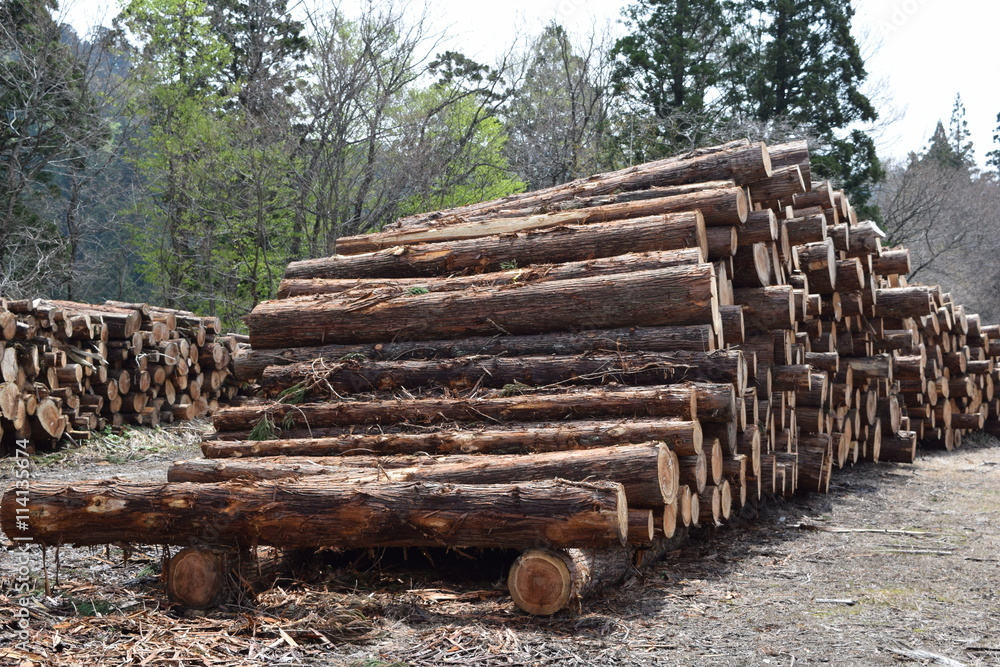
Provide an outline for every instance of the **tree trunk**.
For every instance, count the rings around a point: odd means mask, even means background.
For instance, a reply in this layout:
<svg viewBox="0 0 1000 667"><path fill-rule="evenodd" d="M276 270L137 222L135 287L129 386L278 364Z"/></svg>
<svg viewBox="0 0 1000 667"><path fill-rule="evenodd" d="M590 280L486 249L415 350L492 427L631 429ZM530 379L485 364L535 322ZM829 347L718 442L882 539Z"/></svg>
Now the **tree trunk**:
<svg viewBox="0 0 1000 667"><path fill-rule="evenodd" d="M793 329L795 320L794 299L792 288L788 286L770 286L772 287L738 289L734 290L734 298L736 303L744 306L744 319L747 329L762 331L785 329Z"/></svg>
<svg viewBox="0 0 1000 667"><path fill-rule="evenodd" d="M419 292L424 290L432 292L457 291L473 288L486 288L580 278L691 265L705 263L705 257L699 248L684 248L676 250L659 251L640 253L636 252L596 259L558 264L538 264L519 269L462 276L431 276L423 278L353 279L328 279L324 278L284 279L279 286L278 299L319 294L351 293L356 294L393 296Z"/></svg>
<svg viewBox="0 0 1000 667"><path fill-rule="evenodd" d="M440 243L400 246L358 255L342 255L291 262L286 269L285 279L322 278L411 278L453 273L462 271L477 272L499 271L505 264L513 263L519 266L578 261L619 255L632 252L660 251L687 248L700 248L707 256L707 243L704 219L699 212L649 216L637 219L586 225L564 226L512 235L502 235Z"/></svg>
<svg viewBox="0 0 1000 667"><path fill-rule="evenodd" d="M288 365L322 359L336 362L345 358L354 359L365 357L377 360L452 358L483 355L528 356L547 354L567 355L594 352L625 352L634 351L655 352L688 351L698 352L715 350L715 336L711 325L640 327L592 330L575 333L558 332L546 334L522 336L507 336L503 335L450 340L391 342L360 345L337 345L265 349L242 348L234 357L236 376L245 381L258 380L269 366Z"/></svg>
<svg viewBox="0 0 1000 667"><path fill-rule="evenodd" d="M271 456L345 456L370 454L380 456L425 453L436 455L447 454L506 454L576 450L655 440L664 442L679 455L693 455L701 451L703 446L702 429L698 421L631 420L627 421L573 421L550 424L516 424L508 429L493 428L468 430L451 427L415 433L346 433L334 437L257 441L204 441L201 447L204 456L211 459Z"/></svg>
<svg viewBox="0 0 1000 667"><path fill-rule="evenodd" d="M677 195L613 203L518 217L502 217L400 230L392 230L357 236L337 238L336 250L339 255L355 255L397 246L421 244L445 243L497 235L517 234L564 225L584 225L674 213L700 211L704 216L706 225L733 225L745 222L748 212L747 198L742 188L729 187L709 190L699 190Z"/></svg>
<svg viewBox="0 0 1000 667"><path fill-rule="evenodd" d="M631 549L623 547L611 547L603 549L572 549L566 550L532 549L523 553L512 565L508 575L508 588L515 603L521 610L534 615L551 615L607 587L619 584L633 572Z"/></svg>
<svg viewBox="0 0 1000 667"><path fill-rule="evenodd" d="M751 195L755 201L781 201L791 205L794 195L804 193L806 188L803 176L798 165L790 165L773 169L772 175L766 179L749 183L748 187Z"/></svg>
<svg viewBox="0 0 1000 667"><path fill-rule="evenodd" d="M346 302L329 295L261 302L247 318L253 347L265 348L341 343L359 343L420 338L454 338L502 333L517 335L581 329L605 329L615 326L712 324L715 331L721 331L714 268L709 264L530 285L512 289L503 288L452 293L430 293L385 300Z"/></svg>
<svg viewBox="0 0 1000 667"><path fill-rule="evenodd" d="M759 211L754 211L749 214L745 223L737 227L738 241L738 246L750 245L757 243L769 243L778 240L778 222L774 213L770 208Z"/></svg>
<svg viewBox="0 0 1000 667"><path fill-rule="evenodd" d="M772 169L776 170L780 168L795 165L799 167L806 191L810 191L812 187L811 178L811 168L808 144L806 140L799 140L769 147Z"/></svg>
<svg viewBox="0 0 1000 667"><path fill-rule="evenodd" d="M467 422L496 421L536 421L570 419L578 415L590 417L675 417L694 422L698 384L686 385L673 385L634 390L595 390L554 394L530 394L501 398L468 399L420 399L325 403L297 405L256 403L226 408L214 414L213 422L218 431L245 429L266 418L282 428L339 426L369 424L389 425L404 422L432 424L450 420Z"/></svg>
<svg viewBox="0 0 1000 667"><path fill-rule="evenodd" d="M247 460L196 460L175 462L168 471L168 482L221 482L239 479L266 480L320 476L332 483L435 482L454 484L506 484L518 481L541 481L549 479L580 481L599 479L620 482L625 489L629 507L656 508L675 501L678 483L677 459L665 444L653 442L583 450L522 455L501 455L428 458L428 464L398 469L390 459L383 467L376 460L374 468L353 467L351 463L358 457L348 457L276 459L258 458Z"/></svg>
<svg viewBox="0 0 1000 667"><path fill-rule="evenodd" d="M500 199L446 210L420 214L401 219L387 227L392 230L406 229L434 222L446 224L472 216L489 214L508 209L546 206L563 201L671 185L731 179L741 184L769 177L772 171L767 147L761 143L748 144L744 139L719 146L695 150L689 153L615 171L578 179L568 183L532 192L509 195Z"/></svg>
<svg viewBox="0 0 1000 667"><path fill-rule="evenodd" d="M876 289L875 312L876 317L891 318L912 318L928 315L934 312L934 305L929 288L922 286L916 287Z"/></svg>
<svg viewBox="0 0 1000 667"><path fill-rule="evenodd" d="M624 490L616 483L533 482L510 485L460 485L425 483L348 484L283 480L275 482L232 482L217 484L130 484L107 481L66 485L34 483L27 506L27 530L18 529L14 489L8 490L0 507L0 526L10 538L24 537L42 545L131 543L224 546L256 546L357 548L407 546L515 548L546 544L563 547L600 546L625 543L628 519Z"/></svg>
<svg viewBox="0 0 1000 667"><path fill-rule="evenodd" d="M732 383L742 393L746 386L746 365L740 351L720 351L711 353L677 353L526 357L467 357L454 360L374 361L351 360L333 363L316 360L289 366L277 366L266 369L260 383L264 395L273 397L293 387L300 387L310 397L329 397L331 393L352 393L393 390L397 388L437 385L458 389L468 389L475 386L502 388L509 385L541 386L559 384L601 385L614 384L635 386L668 384L695 381Z"/></svg>

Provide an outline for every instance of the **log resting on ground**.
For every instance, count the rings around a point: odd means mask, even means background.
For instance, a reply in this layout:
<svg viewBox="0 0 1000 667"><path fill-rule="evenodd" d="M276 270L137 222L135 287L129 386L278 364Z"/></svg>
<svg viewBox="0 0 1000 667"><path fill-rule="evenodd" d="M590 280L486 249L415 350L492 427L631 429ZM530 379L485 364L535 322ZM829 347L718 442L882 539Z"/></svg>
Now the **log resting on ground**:
<svg viewBox="0 0 1000 667"><path fill-rule="evenodd" d="M11 539L25 538L42 545L134 543L194 546L255 546L364 548L368 547L427 546L514 548L546 544L565 547L604 546L626 542L628 519L624 489L619 483L574 483L557 480L506 485L459 485L428 483L342 484L305 481L233 482L214 484L131 484L112 481L75 482L69 486L47 483L34 483L27 504L27 530L19 529L15 488L7 491L0 506L0 526Z"/></svg>

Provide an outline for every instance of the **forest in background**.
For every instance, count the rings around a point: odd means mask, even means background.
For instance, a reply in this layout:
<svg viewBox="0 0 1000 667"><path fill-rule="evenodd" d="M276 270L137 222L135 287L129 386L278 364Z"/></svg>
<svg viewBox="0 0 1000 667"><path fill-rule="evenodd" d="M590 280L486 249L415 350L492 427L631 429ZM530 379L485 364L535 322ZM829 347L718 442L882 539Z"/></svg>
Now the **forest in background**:
<svg viewBox="0 0 1000 667"><path fill-rule="evenodd" d="M333 253L337 237L373 231L400 216L502 196L741 137L773 143L807 138L819 178L832 178L862 214L878 221L888 234L887 242L912 248L915 280L940 282L989 320L1000 319L1000 297L992 255L1000 245L997 221L999 148L984 171L975 164L960 98L927 145L900 162L882 162L868 130L879 120L860 49L851 31L853 12L850 0L640 0L623 10L624 36L572 35L553 23L511 47L497 63L480 63L452 49L428 21L395 2L368 0L356 19L335 7L316 13L290 12L286 0L130 0L110 26L85 36L56 21L56 0L0 0L0 294L9 297L43 296L84 301L143 300L218 316L234 329L256 303L273 295L288 261Z"/></svg>

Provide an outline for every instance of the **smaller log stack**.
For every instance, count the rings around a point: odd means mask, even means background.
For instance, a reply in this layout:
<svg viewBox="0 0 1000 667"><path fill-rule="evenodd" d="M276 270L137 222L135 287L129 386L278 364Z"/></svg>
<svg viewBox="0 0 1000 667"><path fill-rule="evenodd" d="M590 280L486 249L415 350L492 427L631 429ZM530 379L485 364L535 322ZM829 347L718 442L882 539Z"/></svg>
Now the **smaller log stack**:
<svg viewBox="0 0 1000 667"><path fill-rule="evenodd" d="M250 499L289 490L288 513L297 516L297 495L327 492L318 502L356 504L358 489L379 489L368 546L485 546L453 524L454 510L489 512L483 503L453 500L452 495L499 499L498 535L520 535L491 545L526 549L511 568L509 583L515 602L526 612L548 614L625 577L637 564L655 561L671 537L689 527L715 528L737 514L742 506L801 492L826 492L834 472L862 461L913 461L917 444L952 449L973 429L1000 431L1000 399L992 395L1000 349L1000 327L985 326L937 287L908 284L909 252L882 248L882 234L872 222L859 221L846 196L826 182L814 182L804 141L772 147L742 141L489 202L406 218L375 234L340 239L336 256L291 263L276 300L260 304L248 318L252 347L238 350L233 363L239 379L259 383L261 398L222 409L213 418L217 432L201 446L206 460L174 463L167 484L138 488L51 489L36 510L62 516L58 528L32 535L48 543L84 541L85 513L117 497L116 508L148 493L165 509L228 496L241 483ZM360 545L355 515L330 517L340 527L258 526L252 536L217 538L219 548L264 544L351 546ZM107 541L163 541L162 533L125 520L101 526ZM565 511L537 503L537 485L564 484ZM220 574L201 571L167 585L176 597L192 602L190 581L220 579ZM183 515L191 531L172 534L171 541L205 539L194 516ZM383 540L399 522L418 527L423 536ZM185 562L212 565L227 559L184 551Z"/></svg>
<svg viewBox="0 0 1000 667"><path fill-rule="evenodd" d="M14 440L27 439L36 449L52 449L61 439L87 440L92 432L128 424L151 426L208 415L235 396L239 386L232 372L232 357L240 347L234 336L221 336L218 318L200 317L188 312L127 303L110 302L100 305L40 299L0 301L0 432L5 448L12 450Z"/></svg>

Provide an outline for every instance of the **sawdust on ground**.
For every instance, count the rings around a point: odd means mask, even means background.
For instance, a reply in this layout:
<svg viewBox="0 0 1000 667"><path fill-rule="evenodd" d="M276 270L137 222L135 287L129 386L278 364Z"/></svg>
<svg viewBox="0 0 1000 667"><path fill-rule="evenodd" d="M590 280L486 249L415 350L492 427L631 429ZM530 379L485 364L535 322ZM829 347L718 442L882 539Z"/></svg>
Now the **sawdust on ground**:
<svg viewBox="0 0 1000 667"><path fill-rule="evenodd" d="M713 533L699 533L631 581L552 618L531 618L516 609L503 589L506 554L472 560L460 553L400 552L330 557L309 572L308 583L288 581L256 598L200 613L182 609L166 600L159 579L164 555L160 547L137 547L125 558L120 548L60 549L58 572L53 551L32 554L31 575L36 591L30 606L30 643L19 646L15 632L17 565L11 548L0 549L0 665L171 665L349 665L353 667L400 665L900 665L1000 665L1000 520L1000 441L979 437L955 452L923 452L915 465L862 464L835 474L830 493L768 503ZM132 481L163 481L170 460L195 457L202 427L133 433L122 439L103 439L81 450L41 458L33 479L67 482L116 476ZM11 481L12 464L0 462L0 485Z"/></svg>

